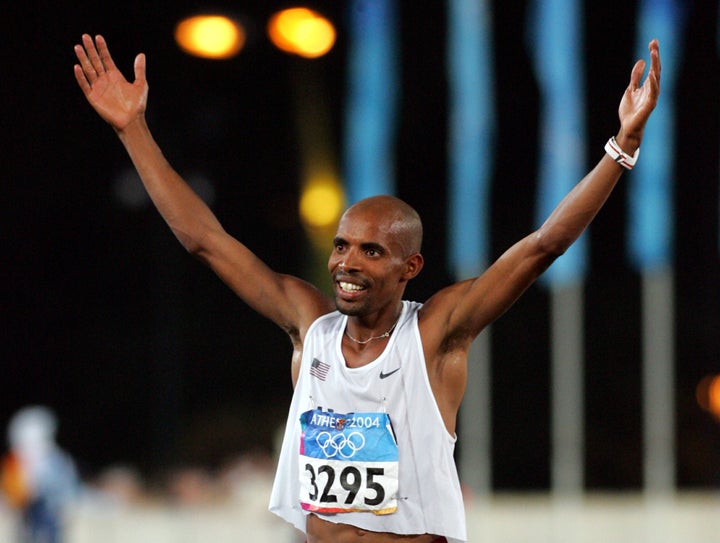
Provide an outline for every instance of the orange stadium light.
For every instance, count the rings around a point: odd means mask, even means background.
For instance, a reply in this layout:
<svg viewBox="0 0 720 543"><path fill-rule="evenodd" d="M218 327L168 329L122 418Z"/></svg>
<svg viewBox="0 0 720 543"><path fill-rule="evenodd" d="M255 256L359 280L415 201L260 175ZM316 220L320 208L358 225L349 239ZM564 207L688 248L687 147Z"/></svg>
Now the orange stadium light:
<svg viewBox="0 0 720 543"><path fill-rule="evenodd" d="M308 58L318 58L329 52L334 45L336 38L336 30L332 23L326 18L317 12L304 7L296 7L283 10L276 13L270 18L267 28L268 36L275 46L286 52Z"/></svg>
<svg viewBox="0 0 720 543"><path fill-rule="evenodd" d="M335 227L342 213L344 206L344 196L339 180L332 176L323 176L319 175L308 180L302 192L300 200L300 217L304 224L311 228L318 228Z"/></svg>
<svg viewBox="0 0 720 543"><path fill-rule="evenodd" d="M246 32L238 21L222 15L197 15L183 20L178 23L175 30L175 39L182 50L191 55L203 58L216 59L227 59L236 56L244 47L246 39Z"/></svg>
<svg viewBox="0 0 720 543"><path fill-rule="evenodd" d="M711 375L703 378L699 383L696 390L696 396L698 404L704 409L720 419L720 375Z"/></svg>

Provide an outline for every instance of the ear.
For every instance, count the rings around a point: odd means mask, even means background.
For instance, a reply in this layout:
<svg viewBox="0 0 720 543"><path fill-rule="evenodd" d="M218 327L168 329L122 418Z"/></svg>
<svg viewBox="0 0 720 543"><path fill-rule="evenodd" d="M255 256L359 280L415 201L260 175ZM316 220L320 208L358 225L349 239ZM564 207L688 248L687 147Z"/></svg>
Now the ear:
<svg viewBox="0 0 720 543"><path fill-rule="evenodd" d="M424 258L420 253L416 253L406 258L405 263L405 272L403 273L402 280L404 281L408 281L412 279L418 275L422 269L424 265Z"/></svg>

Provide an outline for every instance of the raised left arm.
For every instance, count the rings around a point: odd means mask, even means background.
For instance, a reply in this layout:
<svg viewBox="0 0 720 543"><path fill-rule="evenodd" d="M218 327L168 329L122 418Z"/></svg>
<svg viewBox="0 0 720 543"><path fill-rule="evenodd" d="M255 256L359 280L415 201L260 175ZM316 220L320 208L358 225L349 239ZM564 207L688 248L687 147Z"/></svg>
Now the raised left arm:
<svg viewBox="0 0 720 543"><path fill-rule="evenodd" d="M508 309L527 288L581 235L605 203L623 172L622 155L618 162L606 153L599 162L563 199L539 229L515 244L479 277L458 283L440 291L425 304L421 321L429 325L422 324L426 355L451 345L466 349L481 331ZM615 137L615 144L631 158L639 148L646 123L658 101L661 66L657 39L649 43L650 67L645 81L641 82L646 63L638 59L632 70L629 84L622 97L619 107L620 130Z"/></svg>

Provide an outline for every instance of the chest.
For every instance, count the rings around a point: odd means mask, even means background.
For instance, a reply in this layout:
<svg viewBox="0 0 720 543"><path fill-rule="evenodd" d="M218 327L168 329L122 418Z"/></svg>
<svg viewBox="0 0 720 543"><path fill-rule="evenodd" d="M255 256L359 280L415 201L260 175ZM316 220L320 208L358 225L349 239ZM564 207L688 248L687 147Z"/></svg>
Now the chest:
<svg viewBox="0 0 720 543"><path fill-rule="evenodd" d="M352 369L359 368L366 366L380 359L384 352L388 343L388 339L382 339L366 345L360 345L353 343L350 339L345 336L342 340L341 345L341 353L344 363L347 367Z"/></svg>

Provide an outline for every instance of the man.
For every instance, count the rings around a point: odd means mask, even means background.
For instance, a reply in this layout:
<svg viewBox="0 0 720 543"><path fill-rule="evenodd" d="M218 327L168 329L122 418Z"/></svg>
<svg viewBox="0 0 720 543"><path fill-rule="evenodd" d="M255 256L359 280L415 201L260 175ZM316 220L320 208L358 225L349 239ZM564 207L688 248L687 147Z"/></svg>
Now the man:
<svg viewBox="0 0 720 543"><path fill-rule="evenodd" d="M624 169L635 165L645 125L659 96L660 62L657 40L649 44L651 63L645 82L641 81L646 62L637 61L619 106L620 131L605 147L607 153L565 198L537 231L517 242L480 276L443 288L423 304L402 300L406 284L420 273L424 263L420 251L422 228L419 217L406 203L389 196L375 196L351 206L341 219L328 265L334 286L334 301L300 279L274 272L243 244L225 232L215 216L170 166L152 137L144 117L148 91L143 53L135 58L133 83L128 83L115 66L103 38L84 35L75 49L79 62L74 68L76 78L89 103L115 130L133 162L153 202L182 245L211 268L245 302L286 331L294 347L290 372L295 388L270 508L307 534L308 543L466 541L465 519L457 474L452 460L457 412L465 389L468 350L475 337L514 303L539 275L579 237L609 196Z"/></svg>
<svg viewBox="0 0 720 543"><path fill-rule="evenodd" d="M59 543L64 540L64 516L66 509L77 496L80 486L75 464L70 456L55 441L58 421L52 410L43 406L27 406L15 413L9 422L7 432L9 450L0 460L0 489L11 506L19 512L18 543Z"/></svg>

